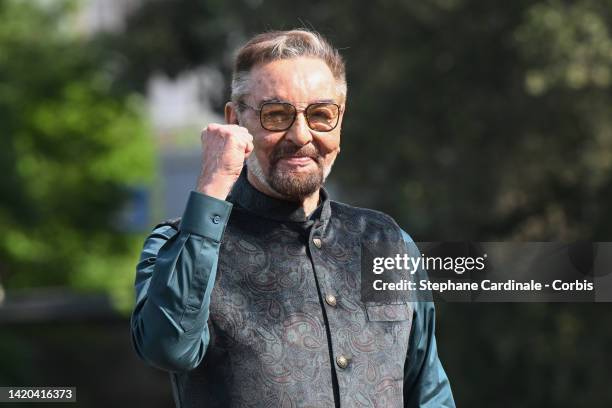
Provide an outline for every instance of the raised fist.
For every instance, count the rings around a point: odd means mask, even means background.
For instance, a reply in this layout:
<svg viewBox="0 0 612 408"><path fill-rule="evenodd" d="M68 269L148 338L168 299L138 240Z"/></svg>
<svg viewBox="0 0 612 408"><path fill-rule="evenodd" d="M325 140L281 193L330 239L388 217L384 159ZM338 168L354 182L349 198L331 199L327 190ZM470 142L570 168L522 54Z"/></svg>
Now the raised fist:
<svg viewBox="0 0 612 408"><path fill-rule="evenodd" d="M226 198L241 172L246 158L250 155L253 149L253 138L246 128L231 124L213 124L208 125L201 133L202 153L202 161L201 172L198 178L197 191L222 200Z"/></svg>

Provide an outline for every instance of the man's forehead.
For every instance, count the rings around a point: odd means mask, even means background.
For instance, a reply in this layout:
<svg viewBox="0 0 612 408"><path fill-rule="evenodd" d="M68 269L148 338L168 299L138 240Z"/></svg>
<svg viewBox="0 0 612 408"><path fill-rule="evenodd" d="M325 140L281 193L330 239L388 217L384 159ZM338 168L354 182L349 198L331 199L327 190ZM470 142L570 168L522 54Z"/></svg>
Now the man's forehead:
<svg viewBox="0 0 612 408"><path fill-rule="evenodd" d="M337 97L337 83L331 72L324 61L318 59L304 58L274 61L260 66L254 67L251 73L251 95L260 102L270 101L321 102L325 101L334 102Z"/></svg>

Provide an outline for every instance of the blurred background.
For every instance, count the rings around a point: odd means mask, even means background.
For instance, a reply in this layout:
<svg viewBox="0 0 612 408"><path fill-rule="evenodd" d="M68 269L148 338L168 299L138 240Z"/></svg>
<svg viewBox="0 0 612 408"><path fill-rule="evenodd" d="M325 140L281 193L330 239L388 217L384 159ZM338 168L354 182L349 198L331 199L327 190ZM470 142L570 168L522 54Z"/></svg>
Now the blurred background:
<svg viewBox="0 0 612 408"><path fill-rule="evenodd" d="M309 27L326 35L346 57L349 88L342 151L328 183L335 199L388 212L417 241L465 240L484 241L612 240L612 173L612 0L547 0L481 1L473 0L288 2L277 0L0 0L0 386L77 386L79 406L173 406L168 375L144 365L132 350L128 332L135 268L144 237L158 221L180 215L199 168L199 131L209 122L221 120L222 107L229 94L229 76L234 52L250 35L264 30ZM612 311L610 304L450 304L438 304L437 334L439 349L459 407L612 407L612 327L605 316Z"/></svg>

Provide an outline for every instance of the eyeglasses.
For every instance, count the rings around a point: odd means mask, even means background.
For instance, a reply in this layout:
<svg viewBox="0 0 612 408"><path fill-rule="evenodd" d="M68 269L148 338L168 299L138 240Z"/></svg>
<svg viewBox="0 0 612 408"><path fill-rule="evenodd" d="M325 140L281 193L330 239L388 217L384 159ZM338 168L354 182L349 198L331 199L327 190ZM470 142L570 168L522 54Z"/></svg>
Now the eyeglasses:
<svg viewBox="0 0 612 408"><path fill-rule="evenodd" d="M314 103L309 105L303 110L299 110L292 104L285 102L264 102L259 109L246 104L242 102L237 103L244 107L249 108L259 113L261 126L268 131L284 131L289 129L294 124L298 112L304 112L307 123L310 129L321 132L328 132L334 129L338 123L341 109L340 106L334 103Z"/></svg>

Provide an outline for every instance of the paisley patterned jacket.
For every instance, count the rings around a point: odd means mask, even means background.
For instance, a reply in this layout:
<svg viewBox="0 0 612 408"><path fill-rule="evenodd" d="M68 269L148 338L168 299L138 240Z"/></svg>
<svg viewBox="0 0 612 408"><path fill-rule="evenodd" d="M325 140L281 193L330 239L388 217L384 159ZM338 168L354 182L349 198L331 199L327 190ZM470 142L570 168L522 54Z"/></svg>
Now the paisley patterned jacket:
<svg viewBox="0 0 612 408"><path fill-rule="evenodd" d="M434 308L431 302L409 302L396 297L369 302L361 296L361 255L370 242L391 242L389 254L418 251L409 236L399 228L391 218L379 212L352 207L329 199L326 191L322 188L320 205L309 218L298 205L269 197L252 187L243 172L226 202L192 191L182 219L157 226L147 239L137 268L136 285L136 305L131 319L132 339L137 352L148 364L170 372L176 407L454 407L450 385L438 358L434 333Z"/></svg>

